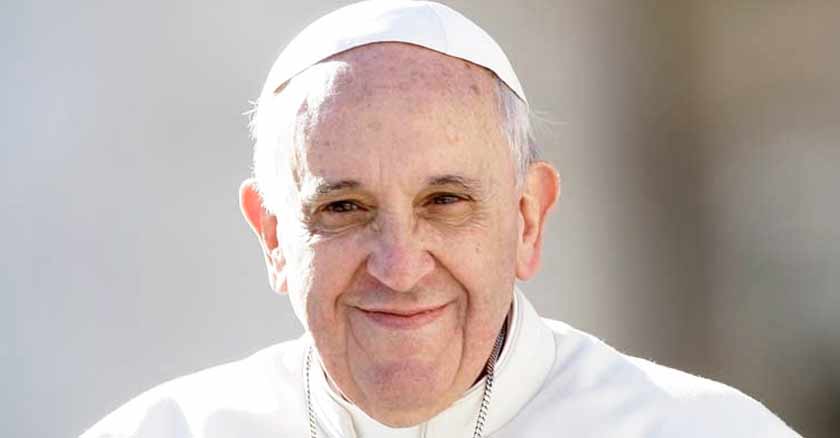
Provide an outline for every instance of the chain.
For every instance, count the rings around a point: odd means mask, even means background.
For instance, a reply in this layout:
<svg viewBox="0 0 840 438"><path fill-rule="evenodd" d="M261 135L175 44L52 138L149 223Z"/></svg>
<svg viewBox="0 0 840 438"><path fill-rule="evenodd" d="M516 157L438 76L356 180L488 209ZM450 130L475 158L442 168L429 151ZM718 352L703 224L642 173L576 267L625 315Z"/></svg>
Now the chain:
<svg viewBox="0 0 840 438"><path fill-rule="evenodd" d="M489 407L492 395L495 372L495 365L506 335L506 324L503 324L502 329L497 337L491 354L485 366L485 385L481 404L476 422L476 426L474 431L473 438L482 438L484 426L488 416Z"/></svg>
<svg viewBox="0 0 840 438"><path fill-rule="evenodd" d="M506 336L506 324L504 324L501 331L497 337L491 354L485 366L485 383L483 395L476 422L473 438L482 438L484 429L488 416L490 402L491 402L494 380L495 365L501 350L502 345ZM305 394L310 438L317 438L317 426L311 399L310 378L310 374L312 358L312 346L308 346L305 364Z"/></svg>
<svg viewBox="0 0 840 438"><path fill-rule="evenodd" d="M317 438L317 429L315 417L311 400L310 377L312 354L312 348L310 345L307 352L305 367L305 392L309 431L309 438Z"/></svg>

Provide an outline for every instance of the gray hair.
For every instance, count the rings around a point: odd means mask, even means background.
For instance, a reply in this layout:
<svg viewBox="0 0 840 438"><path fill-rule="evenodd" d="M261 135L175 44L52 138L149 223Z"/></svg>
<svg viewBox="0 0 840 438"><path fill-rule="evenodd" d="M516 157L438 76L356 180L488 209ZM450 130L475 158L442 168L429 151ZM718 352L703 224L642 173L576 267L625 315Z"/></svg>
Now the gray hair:
<svg viewBox="0 0 840 438"><path fill-rule="evenodd" d="M262 98L253 104L253 108L246 114L250 117L249 126L254 145L252 174L266 209L272 211L271 207L281 205L284 201L274 188L290 182L282 180L279 164L288 161L288 154L281 153L284 148L276 147L282 132L291 132L294 127L297 109L280 103L276 93L267 99ZM521 185L530 165L540 158L531 121L531 112L528 105L506 84L497 77L496 86L498 109L501 119L500 129L511 148L517 186Z"/></svg>
<svg viewBox="0 0 840 438"><path fill-rule="evenodd" d="M521 184L530 165L539 159L539 152L535 138L531 117L531 112L528 104L521 100L515 92L500 79L496 77L497 87L497 96L499 103L499 110L502 120L501 129L511 148L516 169L517 184Z"/></svg>

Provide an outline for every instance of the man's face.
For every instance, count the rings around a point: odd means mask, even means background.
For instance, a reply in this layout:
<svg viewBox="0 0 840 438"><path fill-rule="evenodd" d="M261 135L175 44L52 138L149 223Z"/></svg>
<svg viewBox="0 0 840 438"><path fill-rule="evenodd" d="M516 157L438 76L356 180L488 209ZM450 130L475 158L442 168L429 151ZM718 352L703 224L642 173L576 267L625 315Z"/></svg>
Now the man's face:
<svg viewBox="0 0 840 438"><path fill-rule="evenodd" d="M270 206L277 217L277 235L289 294L301 308L327 372L342 393L377 420L396 426L415 424L436 414L462 395L477 380L511 303L516 268L517 242L522 226L511 151L501 132L493 77L482 68L432 51L405 44L387 43L356 48L315 66L292 81L281 94L316 83L321 87L301 99L288 162L290 183L289 204Z"/></svg>

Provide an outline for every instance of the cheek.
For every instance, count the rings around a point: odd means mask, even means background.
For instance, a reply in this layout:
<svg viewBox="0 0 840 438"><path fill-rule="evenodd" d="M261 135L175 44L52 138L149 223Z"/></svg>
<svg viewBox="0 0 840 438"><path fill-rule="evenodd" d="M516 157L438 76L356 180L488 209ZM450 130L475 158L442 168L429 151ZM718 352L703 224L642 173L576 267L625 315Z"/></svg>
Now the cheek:
<svg viewBox="0 0 840 438"><path fill-rule="evenodd" d="M497 222L484 228L465 231L457 235L449 236L447 244L440 248L437 257L450 282L455 282L461 290L462 296L459 314L460 335L463 339L463 350L460 354L466 363L479 366L495 339L500 323L508 311L512 297L515 278L515 217L511 219Z"/></svg>
<svg viewBox="0 0 840 438"><path fill-rule="evenodd" d="M506 208L508 203L496 206L496 210L489 213L489 218L485 227L477 231L471 238L473 257L479 259L484 265L483 271L506 275L513 275L512 267L509 272L500 269L511 265L515 259L515 253L517 238L517 218L516 211L511 208Z"/></svg>
<svg viewBox="0 0 840 438"><path fill-rule="evenodd" d="M313 242L303 247L301 252L303 256L299 258L300 262L288 275L293 276L300 276L305 280L301 281L295 280L296 286L293 290L290 284L290 292L299 296L306 311L307 327L315 328L315 331L334 331L341 326L341 315L337 313L341 308L338 304L344 292L348 290L359 269L363 267L366 258L359 245L351 239L334 239Z"/></svg>
<svg viewBox="0 0 840 438"><path fill-rule="evenodd" d="M463 229L445 236L440 240L443 244L438 248L437 257L441 263L457 281L461 283L470 295L469 300L476 306L497 305L497 297L503 297L511 292L515 275L516 245L516 219L513 214L496 215L479 227Z"/></svg>

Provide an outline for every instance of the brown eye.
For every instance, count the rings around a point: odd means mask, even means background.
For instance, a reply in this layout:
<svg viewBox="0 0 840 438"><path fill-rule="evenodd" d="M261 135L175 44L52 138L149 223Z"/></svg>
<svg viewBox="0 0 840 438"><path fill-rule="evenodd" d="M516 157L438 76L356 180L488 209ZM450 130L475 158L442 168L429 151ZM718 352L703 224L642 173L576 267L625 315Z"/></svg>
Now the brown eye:
<svg viewBox="0 0 840 438"><path fill-rule="evenodd" d="M475 201L467 195L442 192L432 194L426 198L422 206L421 213L426 219L448 224L455 225L462 223L469 218L470 214L475 208Z"/></svg>
<svg viewBox="0 0 840 438"><path fill-rule="evenodd" d="M323 210L330 213L347 213L359 210L361 207L357 204L351 201L336 201L326 205Z"/></svg>
<svg viewBox="0 0 840 438"><path fill-rule="evenodd" d="M350 200L339 200L325 204L317 210L312 222L314 231L325 233L337 233L351 228L358 225L362 225L369 222L372 216L372 210L358 201Z"/></svg>
<svg viewBox="0 0 840 438"><path fill-rule="evenodd" d="M442 195L437 195L431 198L430 202L435 205L444 205L453 204L462 201L462 198L454 195L448 194L440 194Z"/></svg>

